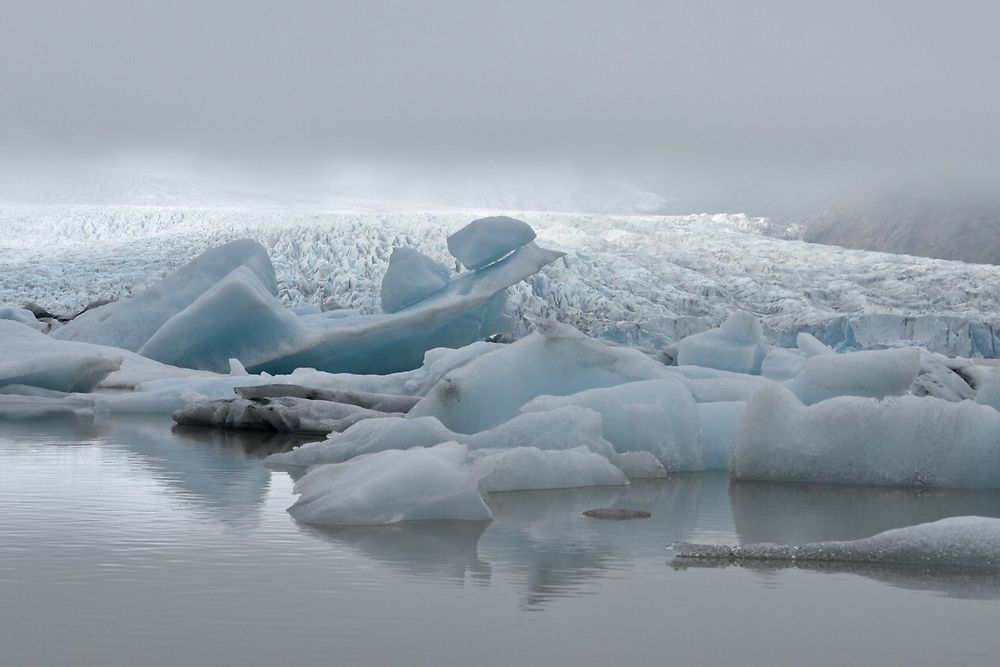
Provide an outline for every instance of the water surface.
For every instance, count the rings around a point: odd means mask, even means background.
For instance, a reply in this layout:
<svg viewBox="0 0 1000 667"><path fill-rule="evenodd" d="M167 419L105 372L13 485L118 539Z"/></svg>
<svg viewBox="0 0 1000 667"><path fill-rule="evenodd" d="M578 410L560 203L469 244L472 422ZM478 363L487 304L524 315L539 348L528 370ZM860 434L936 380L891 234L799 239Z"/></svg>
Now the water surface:
<svg viewBox="0 0 1000 667"><path fill-rule="evenodd" d="M495 494L490 501L497 517L492 523L450 522L343 529L298 526L285 511L294 500L289 475L263 467L262 455L294 445L294 439L175 429L162 417L107 420L0 422L0 665L143 665L640 664L996 664L1000 658L1000 577L840 565L809 567L674 567L666 547L673 542L795 542L863 537L886 529L957 515L1000 516L998 493L728 482L724 473L691 474L629 487ZM648 510L651 520L601 521L581 516L586 509L611 506Z"/></svg>

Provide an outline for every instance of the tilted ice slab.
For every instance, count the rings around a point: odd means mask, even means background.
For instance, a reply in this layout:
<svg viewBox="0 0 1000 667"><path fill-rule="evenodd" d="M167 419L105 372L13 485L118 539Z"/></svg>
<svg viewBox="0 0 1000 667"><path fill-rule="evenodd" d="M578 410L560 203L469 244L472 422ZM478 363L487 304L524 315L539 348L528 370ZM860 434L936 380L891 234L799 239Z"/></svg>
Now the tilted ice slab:
<svg viewBox="0 0 1000 667"><path fill-rule="evenodd" d="M761 543L732 546L704 545L685 543L674 544L672 548L677 559L765 560L806 562L853 562L931 567L955 567L1000 570L1000 519L971 516L962 516L886 531L864 539L788 545Z"/></svg>
<svg viewBox="0 0 1000 667"><path fill-rule="evenodd" d="M186 309L237 269L242 268L272 295L277 291L277 284L272 264L265 248L254 240L242 239L209 249L195 259L133 296L83 313L52 334L55 338L107 345L137 351L153 337L159 329L173 317Z"/></svg>
<svg viewBox="0 0 1000 667"><path fill-rule="evenodd" d="M992 286L1000 283L1000 267L852 250L770 238L757 232L742 215L628 216L512 211L536 230L539 244L564 250L568 255L512 290L508 311L527 329L533 319L553 317L591 335L646 347L659 347L721 323L735 309L760 315L770 342L793 347L797 331L809 331L833 346L923 345L934 351L961 356L995 356L1000 347L1000 294ZM26 206L0 208L0 302L19 304L32 300L59 314L72 314L98 298L121 298L137 292L210 247L241 238L253 238L266 247L276 266L279 300L288 305L333 303L370 313L378 311L381 282L394 247L407 245L450 267L445 239L475 216L499 214L499 210L435 212L253 208L124 206Z"/></svg>
<svg viewBox="0 0 1000 667"><path fill-rule="evenodd" d="M902 396L880 399L840 396L806 407L794 394L774 383L761 388L747 404L732 457L731 474L736 479L757 480L982 488L1000 488L1000 411L970 401L951 402L931 397Z"/></svg>

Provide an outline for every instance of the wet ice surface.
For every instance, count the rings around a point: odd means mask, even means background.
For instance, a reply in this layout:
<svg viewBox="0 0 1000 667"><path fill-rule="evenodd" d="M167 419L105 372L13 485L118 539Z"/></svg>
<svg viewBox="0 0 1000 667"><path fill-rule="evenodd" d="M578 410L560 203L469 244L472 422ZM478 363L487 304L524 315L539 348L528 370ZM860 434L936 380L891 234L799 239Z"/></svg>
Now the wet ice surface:
<svg viewBox="0 0 1000 667"><path fill-rule="evenodd" d="M94 422L70 420L0 424L0 663L98 665L257 664L733 664L995 664L999 654L1000 578L957 571L861 566L672 567L665 546L678 541L723 544L758 542L794 543L863 538L884 530L959 515L1000 516L1000 493L729 482L724 474L694 473L629 486L499 494L490 498L496 520L328 530L297 525L285 511L294 500L288 475L261 465L262 455L291 446L289 438L171 428L166 418ZM644 521L598 521L581 513L600 506L651 511Z"/></svg>

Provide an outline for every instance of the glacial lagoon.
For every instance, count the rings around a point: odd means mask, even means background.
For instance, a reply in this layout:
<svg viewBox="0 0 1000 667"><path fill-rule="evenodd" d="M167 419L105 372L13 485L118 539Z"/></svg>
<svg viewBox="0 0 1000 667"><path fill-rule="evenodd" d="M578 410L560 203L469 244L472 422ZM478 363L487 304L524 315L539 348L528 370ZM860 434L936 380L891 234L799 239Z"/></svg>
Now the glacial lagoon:
<svg viewBox="0 0 1000 667"><path fill-rule="evenodd" d="M296 524L286 510L294 500L290 475L264 466L263 456L303 442L290 437L177 428L165 417L0 421L0 643L4 665L216 665L333 664L337 665L672 664L993 664L1000 649L1000 576L964 571L838 564L805 566L675 562L667 546L680 541L725 544L760 542L794 543L861 538L888 529L960 515L1000 516L999 492L731 482L725 472L691 473L618 487L504 493L491 496L493 522L418 522L386 526L326 529ZM604 506L649 511L651 519L604 521L583 516L584 511Z"/></svg>

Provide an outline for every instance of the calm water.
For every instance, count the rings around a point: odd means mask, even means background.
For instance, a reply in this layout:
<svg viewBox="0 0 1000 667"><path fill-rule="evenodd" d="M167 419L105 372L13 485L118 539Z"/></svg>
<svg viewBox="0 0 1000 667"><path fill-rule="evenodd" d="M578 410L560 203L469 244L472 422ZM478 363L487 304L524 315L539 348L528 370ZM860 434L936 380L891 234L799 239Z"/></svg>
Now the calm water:
<svg viewBox="0 0 1000 667"><path fill-rule="evenodd" d="M673 542L802 541L857 538L894 527L961 514L1000 516L1000 494L729 483L723 474L694 474L628 488L515 493L493 496L493 523L422 524L328 531L297 525L284 510L293 502L290 477L262 466L262 455L289 445L288 440L232 437L205 431L172 431L168 420L148 418L107 422L0 423L0 665L111 665L676 664L998 664L1000 655L1000 578L897 569L673 567L665 547ZM580 512L605 505L649 510L653 519L621 522L590 520Z"/></svg>

